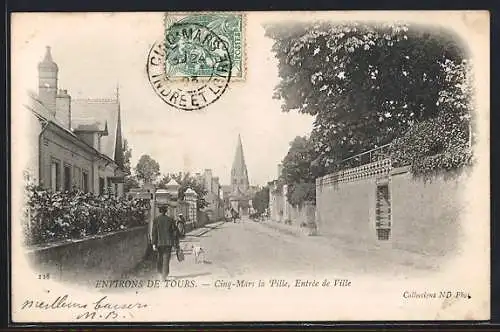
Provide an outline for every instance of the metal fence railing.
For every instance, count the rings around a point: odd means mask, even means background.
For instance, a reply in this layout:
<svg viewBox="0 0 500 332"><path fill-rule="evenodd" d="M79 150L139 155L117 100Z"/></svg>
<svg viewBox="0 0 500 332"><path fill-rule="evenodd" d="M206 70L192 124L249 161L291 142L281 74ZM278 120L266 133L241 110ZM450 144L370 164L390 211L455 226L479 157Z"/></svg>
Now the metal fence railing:
<svg viewBox="0 0 500 332"><path fill-rule="evenodd" d="M336 165L338 170L355 167L358 167L367 164L386 159L389 157L389 151L391 144L389 143L362 153L353 156L342 160Z"/></svg>

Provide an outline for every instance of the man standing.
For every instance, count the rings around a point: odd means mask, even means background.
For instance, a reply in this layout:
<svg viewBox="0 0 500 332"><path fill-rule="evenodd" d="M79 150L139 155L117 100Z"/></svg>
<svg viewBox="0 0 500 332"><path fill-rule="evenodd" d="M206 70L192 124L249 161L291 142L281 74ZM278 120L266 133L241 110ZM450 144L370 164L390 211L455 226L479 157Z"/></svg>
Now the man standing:
<svg viewBox="0 0 500 332"><path fill-rule="evenodd" d="M156 217L153 223L152 236L153 251L159 250L158 251L157 270L164 279L169 275L169 266L172 248L179 250L179 238L177 230L176 223L174 219L166 215L167 211L167 206L160 206L159 209L160 215Z"/></svg>
<svg viewBox="0 0 500 332"><path fill-rule="evenodd" d="M182 239L185 235L186 220L181 212L178 217L179 219L177 222L177 228L179 233L179 237L182 237Z"/></svg>

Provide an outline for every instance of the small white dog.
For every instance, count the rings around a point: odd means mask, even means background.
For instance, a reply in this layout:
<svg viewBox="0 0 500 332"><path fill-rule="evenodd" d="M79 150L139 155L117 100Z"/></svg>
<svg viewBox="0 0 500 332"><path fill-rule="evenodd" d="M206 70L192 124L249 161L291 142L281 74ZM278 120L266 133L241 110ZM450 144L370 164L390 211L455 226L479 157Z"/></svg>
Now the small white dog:
<svg viewBox="0 0 500 332"><path fill-rule="evenodd" d="M205 252L204 248L199 245L192 244L192 252L196 263L203 263L205 260Z"/></svg>

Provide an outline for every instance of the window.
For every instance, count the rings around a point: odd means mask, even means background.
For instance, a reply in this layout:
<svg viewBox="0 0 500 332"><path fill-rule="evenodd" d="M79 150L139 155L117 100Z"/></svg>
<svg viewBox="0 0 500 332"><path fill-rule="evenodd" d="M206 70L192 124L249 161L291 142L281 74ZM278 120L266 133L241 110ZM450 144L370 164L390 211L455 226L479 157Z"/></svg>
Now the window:
<svg viewBox="0 0 500 332"><path fill-rule="evenodd" d="M52 191L56 192L56 191L60 190L61 174L60 168L60 164L58 160L53 159L51 162L51 177L50 175L51 187Z"/></svg>
<svg viewBox="0 0 500 332"><path fill-rule="evenodd" d="M71 165L66 165L68 164L64 165L64 191L71 191L72 184L71 169Z"/></svg>
<svg viewBox="0 0 500 332"><path fill-rule="evenodd" d="M105 179L103 177L99 177L99 193L100 195L104 194L105 184Z"/></svg>
<svg viewBox="0 0 500 332"><path fill-rule="evenodd" d="M84 170L82 172L82 189L84 192L88 192L89 190L89 178L88 171Z"/></svg>
<svg viewBox="0 0 500 332"><path fill-rule="evenodd" d="M391 228L391 205L389 187L388 183L377 185L376 202L376 228L378 240L384 241L389 240Z"/></svg>
<svg viewBox="0 0 500 332"><path fill-rule="evenodd" d="M106 186L108 194L114 193L113 192L113 187L111 179L107 178L106 179Z"/></svg>
<svg viewBox="0 0 500 332"><path fill-rule="evenodd" d="M116 182L114 185L114 191L115 197L118 197L118 185Z"/></svg>
<svg viewBox="0 0 500 332"><path fill-rule="evenodd" d="M81 175L81 170L80 168L75 166L73 169L73 183L76 188L81 189L82 185L81 187L82 182Z"/></svg>
<svg viewBox="0 0 500 332"><path fill-rule="evenodd" d="M97 150L101 152L101 135L99 134L97 134Z"/></svg>

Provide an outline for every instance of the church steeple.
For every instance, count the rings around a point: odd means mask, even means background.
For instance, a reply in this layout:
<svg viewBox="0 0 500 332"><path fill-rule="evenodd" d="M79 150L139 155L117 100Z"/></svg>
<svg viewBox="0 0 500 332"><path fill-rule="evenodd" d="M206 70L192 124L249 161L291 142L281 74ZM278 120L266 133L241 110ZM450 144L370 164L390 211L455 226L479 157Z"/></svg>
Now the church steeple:
<svg viewBox="0 0 500 332"><path fill-rule="evenodd" d="M239 191L243 193L247 192L249 188L249 184L248 175L247 169L244 157L242 142L241 137L238 133L238 138L235 156L232 167L231 174L231 185L234 192Z"/></svg>
<svg viewBox="0 0 500 332"><path fill-rule="evenodd" d="M124 165L124 157L123 144L122 140L123 140L121 129L121 111L119 97L119 87L117 84L116 93L116 97L118 105L118 113L116 133L115 141L114 160L119 166L123 167Z"/></svg>

